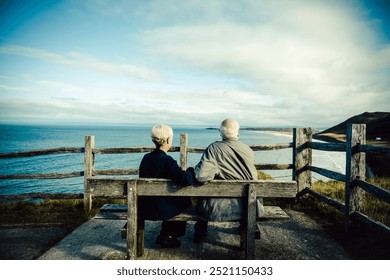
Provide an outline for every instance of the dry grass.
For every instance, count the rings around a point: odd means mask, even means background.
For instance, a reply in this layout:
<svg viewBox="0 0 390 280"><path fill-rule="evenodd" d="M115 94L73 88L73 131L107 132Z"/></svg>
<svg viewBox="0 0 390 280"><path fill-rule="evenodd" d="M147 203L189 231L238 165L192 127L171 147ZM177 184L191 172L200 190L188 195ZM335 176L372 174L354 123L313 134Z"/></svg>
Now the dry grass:
<svg viewBox="0 0 390 280"><path fill-rule="evenodd" d="M0 225L31 224L60 224L64 227L70 229L74 228L87 221L97 213L102 205L106 203L125 203L124 200L112 199L96 198L91 212L88 216L84 211L83 198L76 198L74 199L50 199L40 202L22 201L0 204Z"/></svg>
<svg viewBox="0 0 390 280"><path fill-rule="evenodd" d="M273 178L273 177L267 174L266 173L259 170L257 171L258 175L258 179L261 180L272 180Z"/></svg>
<svg viewBox="0 0 390 280"><path fill-rule="evenodd" d="M344 218L342 213L324 203L320 202L312 197L308 196L299 201L298 205L294 206L307 213L316 216L326 223L332 223L337 222L342 223ZM363 207L363 213L372 219L390 227L390 204L380 200L367 193L365 195L365 201ZM327 181L329 182L318 181L311 187L315 191L321 193L327 196L344 203L345 197L345 185L343 182L335 181ZM384 189L390 190L390 178L376 178L367 180L372 184L379 186Z"/></svg>

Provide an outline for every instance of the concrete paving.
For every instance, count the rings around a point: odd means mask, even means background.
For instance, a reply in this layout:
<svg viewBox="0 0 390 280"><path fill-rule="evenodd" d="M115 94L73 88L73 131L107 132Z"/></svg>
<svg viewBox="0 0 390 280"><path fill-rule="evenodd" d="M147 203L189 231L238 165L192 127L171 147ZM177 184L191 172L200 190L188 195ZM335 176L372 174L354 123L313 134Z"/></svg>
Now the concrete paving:
<svg viewBox="0 0 390 280"><path fill-rule="evenodd" d="M261 239L256 241L256 259L293 260L316 259L330 260L335 259L350 259L350 257L338 243L331 239L317 223L301 213L289 210L290 220L261 222ZM155 239L159 232L161 222L147 221L145 227L145 254L139 259L157 260L235 260L244 259L244 253L240 248L240 237L237 232L238 223L209 223L209 234L206 242L199 244L192 243L194 222L188 222L186 235L181 238L182 247L173 249L161 249L155 243ZM121 230L127 220L109 219L93 219L79 227L37 259L44 260L94 260L98 259L115 260L126 259L126 240L121 238Z"/></svg>
<svg viewBox="0 0 390 280"><path fill-rule="evenodd" d="M41 260L87 260L108 259L112 259L114 254L116 259L125 259L126 255L125 254L126 245L125 240L121 239L120 230L126 222L123 220L113 220L93 219L80 226L68 235L62 240L38 258Z"/></svg>
<svg viewBox="0 0 390 280"><path fill-rule="evenodd" d="M63 237L67 235L67 230L59 226L40 226L28 227L24 226L6 227L0 226L0 260L34 260L43 254L46 250L60 241Z"/></svg>

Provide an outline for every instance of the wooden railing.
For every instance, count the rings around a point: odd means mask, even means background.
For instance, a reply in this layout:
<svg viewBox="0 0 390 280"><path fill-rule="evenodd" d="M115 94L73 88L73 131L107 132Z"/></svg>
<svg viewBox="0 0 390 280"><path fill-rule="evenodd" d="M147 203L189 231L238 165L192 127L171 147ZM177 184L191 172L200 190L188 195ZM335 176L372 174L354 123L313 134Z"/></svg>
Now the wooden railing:
<svg viewBox="0 0 390 280"><path fill-rule="evenodd" d="M308 193L345 214L345 225L347 229L353 217L378 224L374 221L362 214L362 203L366 192L388 203L390 202L390 192L378 186L373 185L365 181L366 166L365 159L365 153L378 153L390 155L390 147L374 146L366 145L366 139L365 124L352 124L348 126L346 143L321 143L312 141L313 133L312 128L297 128L293 130L293 143L262 145L251 145L252 151L265 151L292 148L293 163L277 164L254 164L258 170L292 170L292 179L297 182L297 193L301 196ZM85 136L85 147L67 148L61 148L0 154L0 159L37 156L44 155L74 153L84 153L84 171L79 171L68 173L0 175L0 179L60 179L84 176L84 199L85 205L90 205L86 179L93 176L115 176L138 175L138 169L121 169L95 170L95 155L102 154L116 154L143 153L152 151L154 147L105 148L95 148L94 136ZM312 150L333 151L346 152L346 174L344 174L312 165ZM345 199L344 203L333 199L317 192L312 189L312 171L330 179L345 182ZM202 153L205 148L193 147L188 147L188 134L180 134L180 146L172 147L170 152L180 152L180 166L185 170L188 160L188 153ZM384 225L379 224L388 230L390 229Z"/></svg>
<svg viewBox="0 0 390 280"><path fill-rule="evenodd" d="M0 159L30 157L46 155L62 154L77 153L84 153L85 148L83 147L76 148L68 147L63 147L59 148L41 150L38 150L21 152L17 152L4 154L0 154ZM77 177L84 176L84 172L80 171L76 172L66 173L61 173L39 174L20 174L4 175L0 175L0 179L61 179Z"/></svg>
<svg viewBox="0 0 390 280"><path fill-rule="evenodd" d="M344 223L347 230L350 228L352 220L358 220L376 227L380 227L385 231L390 233L390 228L382 223L375 221L363 214L363 204L366 192L382 201L390 203L390 191L369 183L365 180L366 172L366 153L380 153L386 156L390 156L390 147L380 146L372 146L366 145L366 124L349 124L347 128L346 139L346 143L326 143L312 142L312 131L309 129L300 130L304 134L299 136L302 141L297 149L298 157L301 161L295 170L297 181L301 180L298 185L305 188L299 190L300 192L299 196L306 194L312 195L321 201L335 208L340 211L344 212ZM345 151L346 155L346 173L344 174L318 167L312 165L312 150L333 151ZM345 182L345 199L344 203L331 198L313 190L312 185L310 172L314 172L331 179L339 181Z"/></svg>

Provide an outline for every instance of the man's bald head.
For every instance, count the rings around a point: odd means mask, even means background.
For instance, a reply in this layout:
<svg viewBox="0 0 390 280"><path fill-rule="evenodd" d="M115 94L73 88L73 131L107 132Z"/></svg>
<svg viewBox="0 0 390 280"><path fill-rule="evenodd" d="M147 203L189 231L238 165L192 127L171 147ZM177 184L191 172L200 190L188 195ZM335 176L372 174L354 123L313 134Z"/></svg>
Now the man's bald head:
<svg viewBox="0 0 390 280"><path fill-rule="evenodd" d="M226 119L221 123L220 127L220 131L219 129L222 138L225 139L238 139L239 133L239 125L237 121L233 119Z"/></svg>

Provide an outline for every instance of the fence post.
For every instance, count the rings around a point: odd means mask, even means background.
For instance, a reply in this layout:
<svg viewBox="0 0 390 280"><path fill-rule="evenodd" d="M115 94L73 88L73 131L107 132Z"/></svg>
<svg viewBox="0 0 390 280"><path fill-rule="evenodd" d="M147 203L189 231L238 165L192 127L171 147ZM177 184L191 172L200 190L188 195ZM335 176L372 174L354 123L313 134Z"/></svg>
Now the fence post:
<svg viewBox="0 0 390 280"><path fill-rule="evenodd" d="M137 236L138 230L138 209L137 184L136 182L132 183L127 182L127 197L128 195L127 204L128 208L127 217L127 257L131 260L135 260L139 254L138 249L138 240Z"/></svg>
<svg viewBox="0 0 390 280"><path fill-rule="evenodd" d="M311 188L312 183L311 172L308 167L312 165L312 149L308 147L308 142L312 141L312 128L294 128L293 133L293 178L297 183L297 192L301 191L306 187Z"/></svg>
<svg viewBox="0 0 390 280"><path fill-rule="evenodd" d="M255 242L256 220L256 190L254 186L249 184L248 188L247 207L247 215L246 219L247 227L245 235L245 258L247 259L251 259L253 260L255 256Z"/></svg>
<svg viewBox="0 0 390 280"><path fill-rule="evenodd" d="M364 195L364 191L356 185L354 180L357 179L365 180L366 157L365 153L358 151L358 146L366 144L366 124L348 124L346 139L346 170L345 193L345 228L348 232L351 221L351 215L356 211L361 211L363 207Z"/></svg>
<svg viewBox="0 0 390 280"><path fill-rule="evenodd" d="M84 208L85 212L89 213L91 211L92 205L92 201L87 180L88 177L93 176L94 164L94 155L93 153L95 138L94 136L85 136L85 140L84 161Z"/></svg>
<svg viewBox="0 0 390 280"><path fill-rule="evenodd" d="M187 166L188 150L188 134L184 133L183 133L181 134L180 135L180 165L183 170L186 170Z"/></svg>

